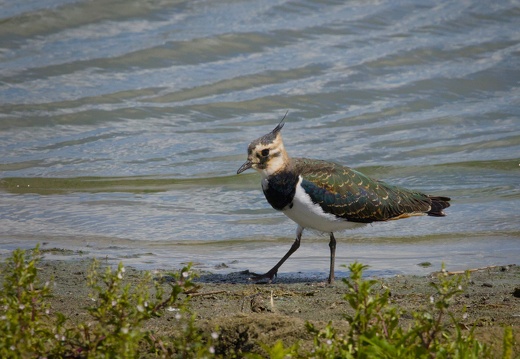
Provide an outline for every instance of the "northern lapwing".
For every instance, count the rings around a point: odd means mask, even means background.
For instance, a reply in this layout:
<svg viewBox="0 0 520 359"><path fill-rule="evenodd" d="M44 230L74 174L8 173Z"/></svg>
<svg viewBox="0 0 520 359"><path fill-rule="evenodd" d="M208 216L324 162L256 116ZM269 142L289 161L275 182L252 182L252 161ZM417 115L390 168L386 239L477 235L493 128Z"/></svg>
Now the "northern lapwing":
<svg viewBox="0 0 520 359"><path fill-rule="evenodd" d="M334 272L336 241L334 232L358 227L368 223L400 219L416 215L445 216L444 209L450 206L448 197L433 196L391 185L371 178L351 168L327 161L303 158L292 158L287 154L282 139L281 132L285 119L285 115L281 122L269 133L257 139L249 144L247 161L238 169L237 175L252 167L260 173L262 189L269 204L276 210L281 211L288 217L297 223L296 238L290 249L274 267L263 275L258 275L251 279L272 281L281 265L299 248L303 230L306 228L328 233L330 237L330 268L328 282L334 282Z"/></svg>

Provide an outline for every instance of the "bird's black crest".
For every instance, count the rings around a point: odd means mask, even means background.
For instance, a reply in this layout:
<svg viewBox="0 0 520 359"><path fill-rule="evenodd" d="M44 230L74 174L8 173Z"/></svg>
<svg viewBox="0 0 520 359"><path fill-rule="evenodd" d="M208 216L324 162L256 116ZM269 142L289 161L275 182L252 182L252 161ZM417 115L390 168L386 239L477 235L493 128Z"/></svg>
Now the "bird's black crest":
<svg viewBox="0 0 520 359"><path fill-rule="evenodd" d="M288 110L278 125L269 133L265 135L258 139L259 142L266 145L272 143L275 139L277 135L281 130L283 127L285 123L285 119L288 113Z"/></svg>
<svg viewBox="0 0 520 359"><path fill-rule="evenodd" d="M285 123L285 119L288 113L288 111L287 111L278 125L273 129L272 133L276 134L277 133L282 129Z"/></svg>

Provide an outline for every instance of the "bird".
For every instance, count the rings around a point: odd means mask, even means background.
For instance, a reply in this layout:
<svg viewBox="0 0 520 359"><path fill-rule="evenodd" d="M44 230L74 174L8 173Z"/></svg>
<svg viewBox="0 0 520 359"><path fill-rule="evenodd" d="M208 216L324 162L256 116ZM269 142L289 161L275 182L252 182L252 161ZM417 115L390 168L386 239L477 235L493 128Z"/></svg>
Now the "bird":
<svg viewBox="0 0 520 359"><path fill-rule="evenodd" d="M429 195L373 179L352 168L333 162L315 159L290 157L285 148L281 133L285 120L285 115L278 125L270 132L251 142L247 150L247 160L237 171L237 175L249 169L255 169L261 175L261 186L268 203L276 210L280 211L297 224L295 240L288 251L273 268L264 274L254 276L251 280L271 282L278 274L278 270L287 259L299 248L303 231L308 229L329 234L330 266L327 282L332 285L335 277L334 272L336 244L334 232L360 227L369 223L395 220L420 215L439 217L445 216L444 209L450 206L450 197Z"/></svg>

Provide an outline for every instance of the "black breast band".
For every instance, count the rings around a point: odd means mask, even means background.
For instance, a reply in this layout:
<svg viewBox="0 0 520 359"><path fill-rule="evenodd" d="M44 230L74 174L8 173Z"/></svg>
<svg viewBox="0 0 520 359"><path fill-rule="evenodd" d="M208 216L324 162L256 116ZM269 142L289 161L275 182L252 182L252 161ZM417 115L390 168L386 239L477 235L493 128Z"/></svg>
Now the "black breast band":
<svg viewBox="0 0 520 359"><path fill-rule="evenodd" d="M263 186L263 190L266 198L273 208L277 210L282 210L291 205L295 195L297 185L299 178L294 172L288 171L283 171L266 178L267 186Z"/></svg>

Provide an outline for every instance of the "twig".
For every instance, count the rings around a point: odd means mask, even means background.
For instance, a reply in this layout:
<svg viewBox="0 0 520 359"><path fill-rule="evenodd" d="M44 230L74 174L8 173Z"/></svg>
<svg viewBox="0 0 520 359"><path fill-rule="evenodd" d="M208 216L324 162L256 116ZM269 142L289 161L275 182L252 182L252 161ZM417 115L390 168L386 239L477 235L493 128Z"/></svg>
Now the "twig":
<svg viewBox="0 0 520 359"><path fill-rule="evenodd" d="M476 268L465 270L455 271L451 271L445 272L449 275L452 275L463 274L467 272L473 272L490 269L496 268L499 266L493 265L491 266L489 266L480 268Z"/></svg>
<svg viewBox="0 0 520 359"><path fill-rule="evenodd" d="M187 295L191 297L202 296L212 295L215 294L228 293L228 291L224 290L217 290L215 291L206 292L198 293L191 293Z"/></svg>

